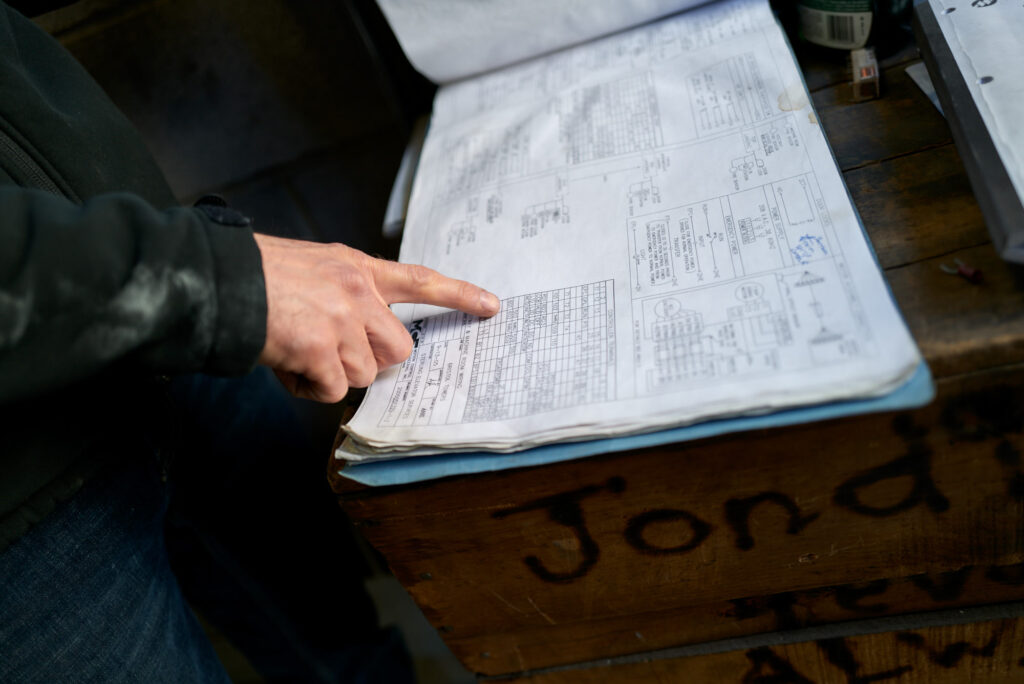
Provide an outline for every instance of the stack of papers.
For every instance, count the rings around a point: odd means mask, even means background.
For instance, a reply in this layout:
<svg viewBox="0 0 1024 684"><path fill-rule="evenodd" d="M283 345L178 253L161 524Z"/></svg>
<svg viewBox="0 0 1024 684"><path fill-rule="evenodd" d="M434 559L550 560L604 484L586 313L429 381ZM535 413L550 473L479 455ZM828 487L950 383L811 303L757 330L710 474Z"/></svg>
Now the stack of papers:
<svg viewBox="0 0 1024 684"><path fill-rule="evenodd" d="M400 258L473 282L502 296L502 312L487 320L421 305L397 305L394 312L409 326L416 347L407 362L383 372L366 394L337 455L349 463L472 451L515 452L544 445L648 433L735 416L751 416L841 401L868 402L903 388L922 365L921 357L891 298L812 107L795 60L766 0L725 0L440 87L414 184ZM930 398L930 378L915 400Z"/></svg>

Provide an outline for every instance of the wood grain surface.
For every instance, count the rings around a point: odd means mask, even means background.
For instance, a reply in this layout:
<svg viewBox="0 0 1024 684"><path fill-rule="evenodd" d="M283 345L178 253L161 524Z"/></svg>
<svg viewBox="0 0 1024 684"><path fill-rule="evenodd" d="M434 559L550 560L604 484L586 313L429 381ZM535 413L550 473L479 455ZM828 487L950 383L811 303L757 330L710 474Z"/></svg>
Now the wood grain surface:
<svg viewBox="0 0 1024 684"><path fill-rule="evenodd" d="M644 684L676 684L680 682L730 682L786 684L896 682L928 682L934 684L959 684L963 682L1004 683L1024 681L1024 619L1003 620L836 638L684 658L605 666L519 678L513 681L534 684L581 684L616 681Z"/></svg>

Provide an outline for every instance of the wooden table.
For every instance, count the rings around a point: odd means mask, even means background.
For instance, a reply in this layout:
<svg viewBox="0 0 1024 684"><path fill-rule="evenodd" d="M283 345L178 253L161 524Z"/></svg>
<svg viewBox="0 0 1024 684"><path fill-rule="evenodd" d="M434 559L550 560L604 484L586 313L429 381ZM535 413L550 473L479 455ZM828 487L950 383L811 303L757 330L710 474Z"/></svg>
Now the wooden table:
<svg viewBox="0 0 1024 684"><path fill-rule="evenodd" d="M923 410L850 418L602 456L561 464L381 489L361 488L330 474L343 507L424 611L456 656L475 673L532 682L649 681L950 681L1024 681L1024 574L1024 292L1021 271L996 257L945 121L903 71L918 53L912 45L883 60L883 97L854 105L845 66L802 54L800 58L822 124L900 307L937 380L938 399ZM957 258L985 273L979 285L939 269Z"/></svg>

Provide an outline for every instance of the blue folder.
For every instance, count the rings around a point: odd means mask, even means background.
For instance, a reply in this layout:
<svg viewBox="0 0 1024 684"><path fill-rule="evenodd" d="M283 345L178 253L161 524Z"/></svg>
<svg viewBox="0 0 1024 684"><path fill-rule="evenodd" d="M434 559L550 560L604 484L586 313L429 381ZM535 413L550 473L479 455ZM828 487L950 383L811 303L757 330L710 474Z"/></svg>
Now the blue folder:
<svg viewBox="0 0 1024 684"><path fill-rule="evenodd" d="M716 420L649 433L579 442L551 444L515 453L476 452L414 457L354 464L338 461L340 474L359 483L371 486L400 485L452 476L486 472L554 463L590 456L700 439L736 432L792 425L862 414L914 408L927 404L934 396L934 386L928 366L923 361L909 380L901 387L891 393L880 397L831 403L785 410L773 413Z"/></svg>

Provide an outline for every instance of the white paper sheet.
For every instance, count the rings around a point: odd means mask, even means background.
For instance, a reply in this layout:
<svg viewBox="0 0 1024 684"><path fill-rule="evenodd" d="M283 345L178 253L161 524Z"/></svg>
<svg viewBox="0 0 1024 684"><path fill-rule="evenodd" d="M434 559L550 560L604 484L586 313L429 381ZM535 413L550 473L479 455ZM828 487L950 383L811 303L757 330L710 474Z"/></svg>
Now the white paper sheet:
<svg viewBox="0 0 1024 684"><path fill-rule="evenodd" d="M706 0L377 0L410 62L423 74L436 83L445 83L492 70L645 23L702 3Z"/></svg>
<svg viewBox="0 0 1024 684"><path fill-rule="evenodd" d="M503 311L489 321L423 306L395 307L411 328L416 347L409 361L380 375L346 429L360 444L348 444L346 459L376 458L375 448L426 453L440 449L518 450L543 443L640 432L707 419L887 393L908 379L921 359L888 293L819 125L788 46L765 0L723 0L650 25L440 89L412 195L400 259L478 283L503 297Z"/></svg>

